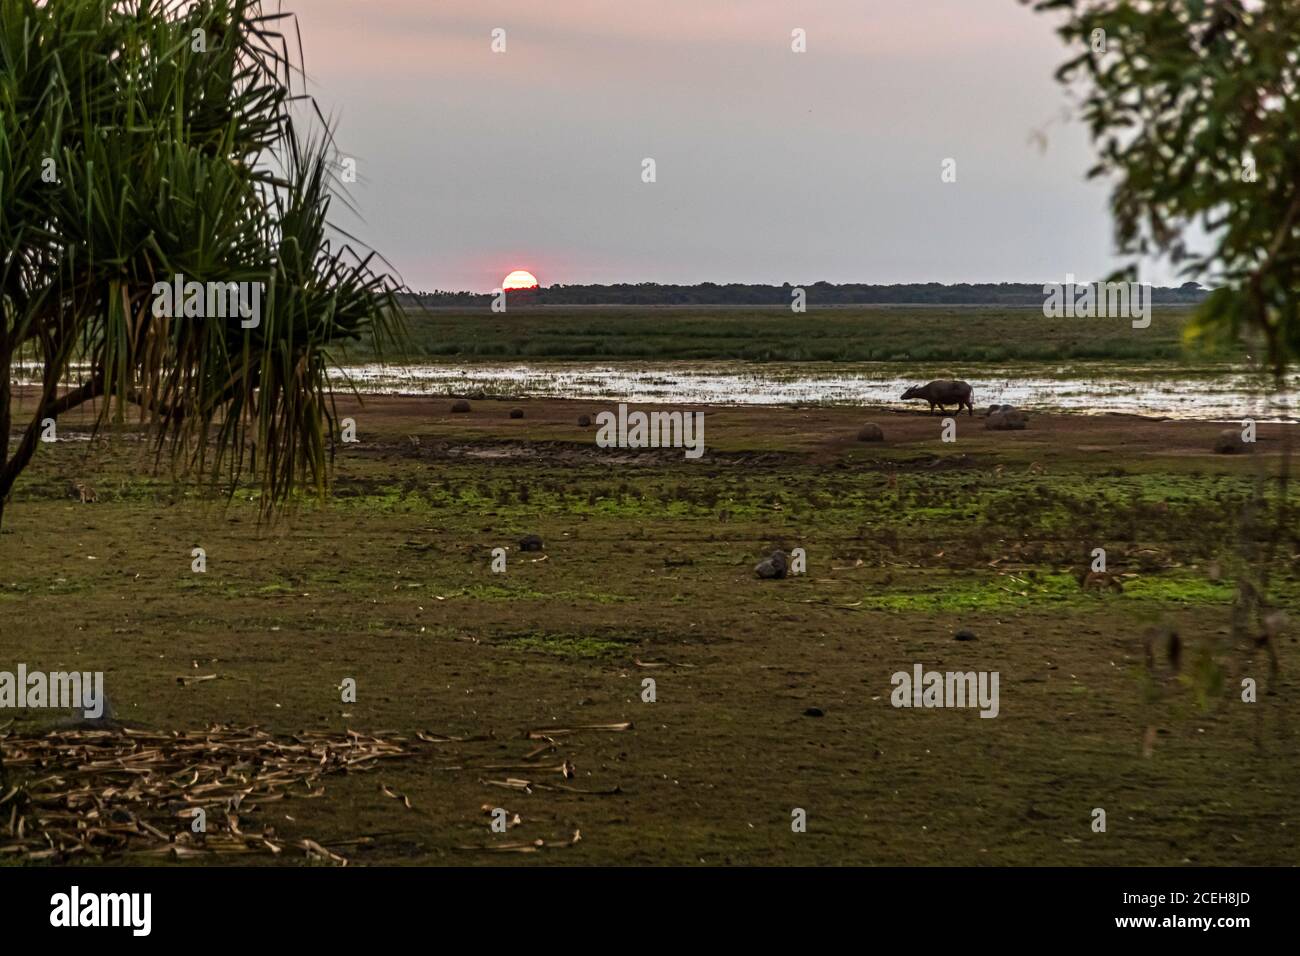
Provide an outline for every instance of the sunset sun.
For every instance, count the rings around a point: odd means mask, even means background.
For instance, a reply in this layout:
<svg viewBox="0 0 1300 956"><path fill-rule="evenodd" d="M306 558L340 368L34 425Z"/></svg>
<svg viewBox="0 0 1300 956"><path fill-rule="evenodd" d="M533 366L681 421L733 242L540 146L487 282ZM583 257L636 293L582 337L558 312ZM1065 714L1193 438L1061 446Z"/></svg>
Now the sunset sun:
<svg viewBox="0 0 1300 956"><path fill-rule="evenodd" d="M506 290L516 290L538 288L538 279L531 272L524 270L515 270L508 274L502 282L501 289Z"/></svg>

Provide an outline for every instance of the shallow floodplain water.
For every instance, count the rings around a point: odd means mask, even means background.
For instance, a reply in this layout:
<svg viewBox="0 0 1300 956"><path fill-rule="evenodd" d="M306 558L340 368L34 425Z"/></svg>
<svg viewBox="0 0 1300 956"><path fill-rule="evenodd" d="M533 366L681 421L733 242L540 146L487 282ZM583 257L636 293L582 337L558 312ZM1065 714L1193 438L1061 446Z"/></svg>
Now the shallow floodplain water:
<svg viewBox="0 0 1300 956"><path fill-rule="evenodd" d="M331 373L337 387L350 383L362 394L457 395L478 393L513 398L560 398L639 403L737 405L858 405L926 408L925 403L900 401L905 388L937 378L957 378L972 384L977 410L995 402L1042 410L1090 414L1133 414L1168 419L1294 421L1300 405L1300 372L1289 377L1286 390L1270 395L1265 376L1244 367L1218 366L1020 363L1013 365L979 365L956 370L902 363L751 363L739 362L579 363L448 364L442 363L348 365ZM39 386L39 368L20 362L15 371L15 385Z"/></svg>
<svg viewBox="0 0 1300 956"><path fill-rule="evenodd" d="M427 395L483 393L500 396L565 398L648 403L798 405L809 404L927 406L898 399L908 386L941 377L957 377L972 384L976 408L1003 402L1029 408L1091 414L1126 413L1162 418L1292 420L1300 392L1300 374L1289 379L1287 391L1269 400L1262 377L1246 369L1217 367L1018 364L1014 366L984 366L957 373L942 368L919 368L899 363L754 364L724 363L589 364L583 363L365 365L350 367L345 372L359 390L367 393Z"/></svg>

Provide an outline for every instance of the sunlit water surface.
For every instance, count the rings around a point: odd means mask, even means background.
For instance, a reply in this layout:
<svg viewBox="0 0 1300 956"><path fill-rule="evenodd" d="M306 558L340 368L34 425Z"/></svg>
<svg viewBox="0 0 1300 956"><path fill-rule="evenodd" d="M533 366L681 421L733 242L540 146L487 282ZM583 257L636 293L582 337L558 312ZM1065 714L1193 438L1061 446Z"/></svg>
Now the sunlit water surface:
<svg viewBox="0 0 1300 956"><path fill-rule="evenodd" d="M524 398L542 397L669 404L800 405L908 405L899 400L906 387L943 375L943 370L919 369L898 363L822 364L662 363L646 366L617 364L533 363L489 365L434 364L353 366L346 370L347 377L364 393L415 395L483 394ZM989 366L960 376L972 385L977 409L995 403L1088 414L1135 414L1160 418L1233 419L1249 416L1262 420L1290 418L1300 396L1300 375L1292 377L1285 392L1268 397L1259 375L1243 370L1103 366L1089 367L1023 363L1013 366Z"/></svg>

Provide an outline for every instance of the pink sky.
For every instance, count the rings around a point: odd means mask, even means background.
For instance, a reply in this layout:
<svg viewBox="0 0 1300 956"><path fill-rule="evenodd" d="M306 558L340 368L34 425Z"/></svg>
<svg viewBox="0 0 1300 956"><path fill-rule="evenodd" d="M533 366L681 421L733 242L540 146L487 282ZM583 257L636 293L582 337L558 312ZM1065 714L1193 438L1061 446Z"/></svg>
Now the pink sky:
<svg viewBox="0 0 1300 956"><path fill-rule="evenodd" d="M1082 128L1059 118L1068 101L1050 76L1066 54L1048 19L1011 0L743 0L522 1L312 0L297 7L312 91L339 123L339 146L357 160L360 179L350 192L365 221L343 221L388 258L414 289L492 289L511 268L529 268L544 283L635 281L1060 281L1066 273L1097 276L1112 267L1105 188L1082 181L1092 157ZM958 182L940 182L941 162L950 156L958 162ZM808 53L792 53L789 40L794 27L806 30ZM641 161L655 158L658 182L641 182ZM491 32L506 29L507 53L491 52ZM1047 127L1047 151L1030 144L1031 131Z"/></svg>

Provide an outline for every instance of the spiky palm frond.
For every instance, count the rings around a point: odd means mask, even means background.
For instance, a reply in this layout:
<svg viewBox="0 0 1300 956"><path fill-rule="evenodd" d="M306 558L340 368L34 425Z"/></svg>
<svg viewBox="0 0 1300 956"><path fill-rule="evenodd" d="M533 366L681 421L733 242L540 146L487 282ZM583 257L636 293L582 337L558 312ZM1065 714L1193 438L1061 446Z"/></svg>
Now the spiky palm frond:
<svg viewBox="0 0 1300 956"><path fill-rule="evenodd" d="M293 122L306 98L294 91L301 60L281 30L289 15L263 12L260 0L0 0L0 306L0 426L9 434L11 365L20 354L36 355L46 373L35 416L16 452L0 448L0 502L29 458L40 418L101 395L100 421L121 417L133 402L175 464L237 483L254 475L268 507L283 501L302 483L323 490L334 418L328 374L334 344L367 336L381 345L402 341L403 330L393 284L371 253L357 251L330 228L332 130L305 139ZM156 286L179 277L203 283L235 283L262 290L260 322L246 322L238 315L196 317L157 307ZM74 356L90 369L75 381L69 372Z"/></svg>

